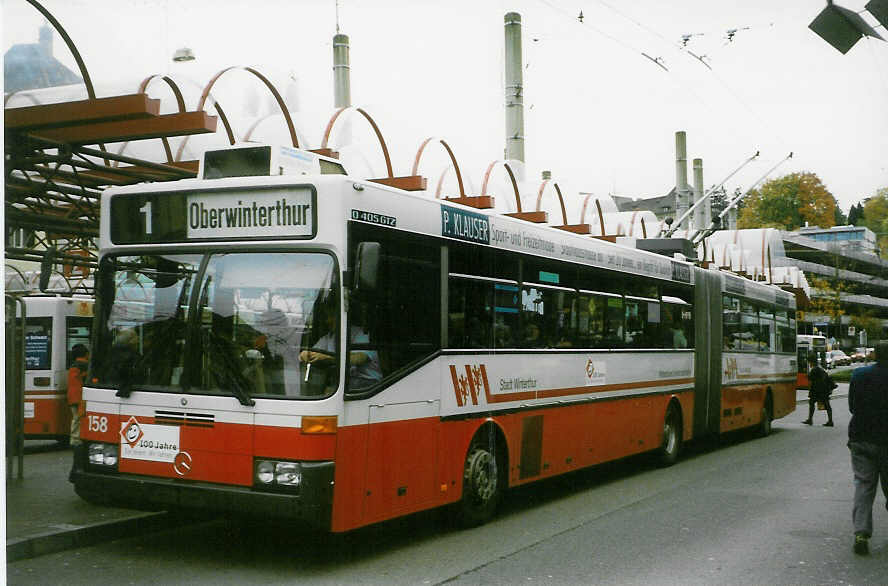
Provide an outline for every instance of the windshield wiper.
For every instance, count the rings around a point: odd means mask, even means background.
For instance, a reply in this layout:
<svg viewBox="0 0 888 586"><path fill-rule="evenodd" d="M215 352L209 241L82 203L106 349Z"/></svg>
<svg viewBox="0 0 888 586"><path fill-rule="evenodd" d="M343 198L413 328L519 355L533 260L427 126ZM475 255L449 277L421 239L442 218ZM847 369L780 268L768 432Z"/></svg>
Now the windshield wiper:
<svg viewBox="0 0 888 586"><path fill-rule="evenodd" d="M244 378L238 374L240 373L234 373L234 376L230 376L226 382L234 395L243 406L255 406L255 401L250 396L246 386L241 379Z"/></svg>
<svg viewBox="0 0 888 586"><path fill-rule="evenodd" d="M211 334L208 343L208 350L211 356L224 358L217 361L212 361L220 367L212 369L212 374L220 388L229 389L243 406L254 406L255 402L249 395L249 382L244 375L237 370L237 362L233 360L225 360L224 357L233 357L230 346L223 338Z"/></svg>

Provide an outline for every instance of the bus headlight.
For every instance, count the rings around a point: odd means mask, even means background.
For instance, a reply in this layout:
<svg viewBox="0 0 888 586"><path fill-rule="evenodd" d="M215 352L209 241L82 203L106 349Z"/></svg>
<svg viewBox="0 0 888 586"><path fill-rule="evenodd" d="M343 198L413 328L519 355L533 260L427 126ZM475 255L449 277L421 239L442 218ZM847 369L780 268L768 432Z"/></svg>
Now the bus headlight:
<svg viewBox="0 0 888 586"><path fill-rule="evenodd" d="M88 447L88 460L90 464L99 466L114 467L118 464L118 446L114 444L100 443L90 443Z"/></svg>
<svg viewBox="0 0 888 586"><path fill-rule="evenodd" d="M290 462L278 462L275 469L275 481L278 485L296 487L301 484L301 468L298 463Z"/></svg>
<svg viewBox="0 0 888 586"><path fill-rule="evenodd" d="M274 471L274 462L268 461L261 461L257 463L256 470L256 480L262 484L271 484L273 481L275 476Z"/></svg>
<svg viewBox="0 0 888 586"><path fill-rule="evenodd" d="M301 465L295 462L268 460L257 460L255 464L255 485L271 488L277 487L289 489L293 489L297 488L301 485L302 477Z"/></svg>

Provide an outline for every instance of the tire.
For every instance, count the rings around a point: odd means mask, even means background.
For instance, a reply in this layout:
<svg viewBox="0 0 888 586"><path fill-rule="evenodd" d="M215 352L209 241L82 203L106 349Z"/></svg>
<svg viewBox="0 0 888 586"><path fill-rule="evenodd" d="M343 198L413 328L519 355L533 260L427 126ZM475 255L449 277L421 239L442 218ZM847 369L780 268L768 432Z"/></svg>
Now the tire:
<svg viewBox="0 0 888 586"><path fill-rule="evenodd" d="M762 409L761 420L758 426L757 433L759 437L766 437L771 434L772 427L773 413L772 400L770 395L767 395Z"/></svg>
<svg viewBox="0 0 888 586"><path fill-rule="evenodd" d="M670 406L667 411L664 421L663 430L663 437L658 455L659 463L663 466L671 466L677 461L681 450L682 440L682 425L680 413L676 407Z"/></svg>
<svg viewBox="0 0 888 586"><path fill-rule="evenodd" d="M486 523L494 516L498 502L502 495L502 488L505 480L503 464L494 443L480 441L477 436L470 445L466 458L464 466L462 498L460 502L458 515L460 523L463 527L473 527Z"/></svg>

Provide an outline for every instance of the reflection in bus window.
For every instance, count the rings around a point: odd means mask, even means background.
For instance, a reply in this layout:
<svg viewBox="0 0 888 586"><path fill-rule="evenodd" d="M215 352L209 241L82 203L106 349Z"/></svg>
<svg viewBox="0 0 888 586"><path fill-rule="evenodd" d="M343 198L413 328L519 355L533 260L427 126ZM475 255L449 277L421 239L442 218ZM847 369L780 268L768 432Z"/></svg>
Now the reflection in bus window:
<svg viewBox="0 0 888 586"><path fill-rule="evenodd" d="M570 326L573 322L574 292L564 288L550 287L538 284L524 284L521 290L521 323L525 326L521 346L527 348L546 348L571 347L574 343L574 336Z"/></svg>
<svg viewBox="0 0 888 586"><path fill-rule="evenodd" d="M491 336L490 327L493 322L492 306L493 288L490 281L456 277L450 277L449 293L448 330L449 337L448 346L452 348L483 349L491 347Z"/></svg>
<svg viewBox="0 0 888 586"><path fill-rule="evenodd" d="M577 299L577 338L579 347L595 348L622 347L622 338L623 308L622 299L618 296L588 291L581 291Z"/></svg>
<svg viewBox="0 0 888 586"><path fill-rule="evenodd" d="M320 394L335 388L339 368L316 368L309 374L298 358L301 347L317 340L318 335L312 335L312 326L322 324L314 315L331 304L330 313L338 317L338 297L333 258L323 253L258 253L218 254L207 257L199 254L106 257L98 286L103 293L103 313L98 320L98 346L92 354L97 385L123 388L149 388L157 391L218 393L239 395L298 396L311 393Z"/></svg>
<svg viewBox="0 0 888 586"><path fill-rule="evenodd" d="M92 317L72 316L66 317L66 366L72 365L73 361L71 354L72 349L76 344L81 344L88 348L90 347L90 340L92 321Z"/></svg>
<svg viewBox="0 0 888 586"><path fill-rule="evenodd" d="M742 349L740 319L740 303L738 298L728 295L724 295L722 299L723 315L723 349L728 350L738 350Z"/></svg>
<svg viewBox="0 0 888 586"><path fill-rule="evenodd" d="M516 337L520 331L519 314L519 290L518 285L502 283L494 283L494 290L494 348L516 348Z"/></svg>
<svg viewBox="0 0 888 586"><path fill-rule="evenodd" d="M660 306L656 299L626 297L624 306L626 318L626 346L632 348L653 348L659 346L658 337L660 318Z"/></svg>

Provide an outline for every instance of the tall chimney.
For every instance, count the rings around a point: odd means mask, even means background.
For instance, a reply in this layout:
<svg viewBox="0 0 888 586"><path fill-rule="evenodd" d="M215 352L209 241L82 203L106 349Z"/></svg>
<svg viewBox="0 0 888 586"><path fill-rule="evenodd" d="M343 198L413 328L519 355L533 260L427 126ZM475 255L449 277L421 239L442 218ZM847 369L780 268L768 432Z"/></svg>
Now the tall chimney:
<svg viewBox="0 0 888 586"><path fill-rule="evenodd" d="M703 165L703 160L696 157L693 162L694 194L694 202L695 204L704 196ZM697 230L702 230L709 226L711 219L707 222L707 217L711 217L711 208L710 201L708 198L707 201L699 205L694 211L693 218L694 218L693 227Z"/></svg>
<svg viewBox="0 0 888 586"><path fill-rule="evenodd" d="M689 209L689 188L687 180L686 141L686 135L685 131L676 131L675 136L676 170L676 218L681 216ZM675 229L686 229L688 225L688 220L686 219Z"/></svg>
<svg viewBox="0 0 888 586"><path fill-rule="evenodd" d="M347 107L351 105L350 88L349 42L349 38L347 35L338 33L333 37L334 103L335 108Z"/></svg>
<svg viewBox="0 0 888 586"><path fill-rule="evenodd" d="M505 158L524 162L525 158L524 147L523 92L522 46L521 29L521 15L512 11L505 15L505 89L506 123L506 137Z"/></svg>

